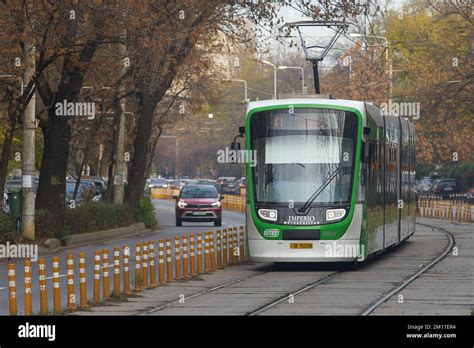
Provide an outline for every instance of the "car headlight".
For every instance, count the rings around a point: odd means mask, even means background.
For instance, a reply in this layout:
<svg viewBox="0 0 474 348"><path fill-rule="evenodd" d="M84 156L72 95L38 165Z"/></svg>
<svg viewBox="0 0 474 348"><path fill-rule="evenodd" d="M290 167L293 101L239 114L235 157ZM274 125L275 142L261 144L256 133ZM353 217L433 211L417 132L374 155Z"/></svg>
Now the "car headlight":
<svg viewBox="0 0 474 348"><path fill-rule="evenodd" d="M346 210L344 209L329 209L327 210L326 211L326 221L334 221L342 219L345 215L346 214Z"/></svg>
<svg viewBox="0 0 474 348"><path fill-rule="evenodd" d="M188 204L180 200L179 202L178 200L178 206L181 208L185 208Z"/></svg>
<svg viewBox="0 0 474 348"><path fill-rule="evenodd" d="M214 202L216 203L212 203L211 206L216 207L220 207L221 206L221 202Z"/></svg>
<svg viewBox="0 0 474 348"><path fill-rule="evenodd" d="M278 211L274 209L259 209L258 212L259 216L263 219L271 221L277 221Z"/></svg>

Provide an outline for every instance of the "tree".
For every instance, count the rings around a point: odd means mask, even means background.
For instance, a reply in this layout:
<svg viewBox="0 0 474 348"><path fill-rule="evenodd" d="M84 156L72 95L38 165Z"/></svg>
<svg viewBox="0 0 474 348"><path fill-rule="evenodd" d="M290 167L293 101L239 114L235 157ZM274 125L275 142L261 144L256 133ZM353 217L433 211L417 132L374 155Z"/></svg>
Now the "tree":
<svg viewBox="0 0 474 348"><path fill-rule="evenodd" d="M437 164L452 163L455 158L460 162L474 159L474 148L465 145L470 142L474 129L474 120L472 116L474 105L472 97L474 93L474 64L472 46L474 32L472 22L472 4L452 1L426 1L420 0L406 5L400 13L390 12L387 16L387 35L393 44L393 54L398 70L403 70L398 76L395 91L400 99L407 99L421 103L420 121L416 121L417 137L417 157L420 163L433 163Z"/></svg>

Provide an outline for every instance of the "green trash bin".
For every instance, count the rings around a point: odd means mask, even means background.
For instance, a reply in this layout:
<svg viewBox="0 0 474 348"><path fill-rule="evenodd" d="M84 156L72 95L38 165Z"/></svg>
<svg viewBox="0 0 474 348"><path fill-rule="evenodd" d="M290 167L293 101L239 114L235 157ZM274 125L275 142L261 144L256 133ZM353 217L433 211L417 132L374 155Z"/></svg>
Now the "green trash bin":
<svg viewBox="0 0 474 348"><path fill-rule="evenodd" d="M16 218L20 218L21 217L22 207L22 194L21 190L11 190L8 194L9 205L10 209L10 214Z"/></svg>

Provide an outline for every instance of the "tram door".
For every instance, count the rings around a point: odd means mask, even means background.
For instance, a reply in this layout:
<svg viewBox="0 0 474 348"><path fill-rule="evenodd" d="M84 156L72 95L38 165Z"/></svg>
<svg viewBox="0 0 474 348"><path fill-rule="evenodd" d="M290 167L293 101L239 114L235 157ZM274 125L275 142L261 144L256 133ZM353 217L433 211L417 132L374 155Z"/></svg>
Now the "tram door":
<svg viewBox="0 0 474 348"><path fill-rule="evenodd" d="M410 212L412 209L411 205L412 205L410 194L410 132L408 120L399 117L400 125L400 167L399 177L400 187L399 195L401 200L399 205L400 217L400 240L401 240L407 237L409 233L410 218Z"/></svg>
<svg viewBox="0 0 474 348"><path fill-rule="evenodd" d="M384 116L385 124L385 223L384 246L385 248L399 242L400 240L400 226L399 195L400 189L399 174L400 170L399 166L400 137L400 124L397 116Z"/></svg>

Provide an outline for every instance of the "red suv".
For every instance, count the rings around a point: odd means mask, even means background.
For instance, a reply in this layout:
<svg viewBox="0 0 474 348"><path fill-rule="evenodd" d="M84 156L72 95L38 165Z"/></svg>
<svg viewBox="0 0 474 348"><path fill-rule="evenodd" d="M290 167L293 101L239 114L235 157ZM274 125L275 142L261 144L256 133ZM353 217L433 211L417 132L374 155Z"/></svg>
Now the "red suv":
<svg viewBox="0 0 474 348"><path fill-rule="evenodd" d="M219 196L216 189L213 185L187 185L181 189L179 196L172 196L176 201L175 209L176 219L176 226L182 226L182 221L191 222L214 222L214 226L222 226L222 212L221 201L224 197L221 195Z"/></svg>

